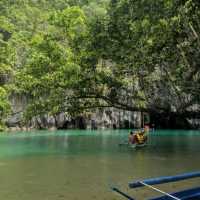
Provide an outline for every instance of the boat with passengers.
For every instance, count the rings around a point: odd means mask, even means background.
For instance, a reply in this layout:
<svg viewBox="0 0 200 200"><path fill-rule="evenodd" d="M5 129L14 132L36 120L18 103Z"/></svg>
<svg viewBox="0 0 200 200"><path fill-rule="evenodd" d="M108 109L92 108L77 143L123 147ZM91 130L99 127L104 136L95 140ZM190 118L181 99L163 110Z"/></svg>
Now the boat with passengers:
<svg viewBox="0 0 200 200"><path fill-rule="evenodd" d="M200 188L199 186L192 188L191 188L184 190L171 193L168 193L157 188L154 185L166 183L175 182L188 179L200 177L200 171L196 171L198 172L193 172L181 174L173 176L168 176L152 178L151 179L139 180L129 183L129 188L147 187L162 194L162 196L151 198L147 199L150 200L174 200L172 199L179 200L200 200ZM116 192L124 197L129 200L136 200L136 199L123 192L119 189L115 187L112 187L112 190Z"/></svg>
<svg viewBox="0 0 200 200"><path fill-rule="evenodd" d="M128 137L128 141L118 144L121 146L127 146L131 148L141 148L147 146L147 134L149 131L149 129L145 128L144 129L133 131L130 132Z"/></svg>

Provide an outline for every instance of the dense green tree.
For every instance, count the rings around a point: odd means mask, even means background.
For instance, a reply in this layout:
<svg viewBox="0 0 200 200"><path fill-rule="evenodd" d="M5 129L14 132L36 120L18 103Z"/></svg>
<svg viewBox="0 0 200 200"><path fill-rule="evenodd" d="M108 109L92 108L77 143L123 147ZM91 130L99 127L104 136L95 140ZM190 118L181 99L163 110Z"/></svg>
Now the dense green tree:
<svg viewBox="0 0 200 200"><path fill-rule="evenodd" d="M10 104L8 98L8 89L6 88L6 84L9 80L9 78L12 72L12 67L10 63L9 64L10 54L10 49L9 44L8 42L11 36L12 25L11 27L11 25L4 16L0 16L0 129L1 131L4 126L4 123L9 113L10 109Z"/></svg>
<svg viewBox="0 0 200 200"><path fill-rule="evenodd" d="M48 32L39 33L34 35L31 40L29 46L31 46L29 53L26 57L27 61L24 66L16 71L16 77L15 84L20 93L26 95L29 101L29 105L27 109L26 117L30 118L33 116L42 115L49 113L54 115L66 110L67 112L72 107L70 100L74 93L73 89L79 80L80 76L80 60L79 56L81 56L78 49L81 44L78 45L78 42L81 43L81 39L84 38L87 33L87 27L84 14L78 7L71 7L64 10L53 13L49 16L49 28ZM77 46L73 45L77 42Z"/></svg>
<svg viewBox="0 0 200 200"><path fill-rule="evenodd" d="M28 103L25 115L29 120L34 116L47 114L55 115L61 112L66 112L75 116L89 109L105 107L113 107L133 111L145 111L153 113L161 113L165 116L173 115L198 117L199 92L200 84L199 67L200 27L199 23L200 13L200 3L196 0L142 0L118 0L87 0L83 1L75 0L15 0L1 0L0 5L0 84L2 97L0 101L1 113L0 122L7 116L9 110L8 95L19 94L26 97Z"/></svg>
<svg viewBox="0 0 200 200"><path fill-rule="evenodd" d="M199 99L199 95L197 91L199 87L199 70L197 69L199 53L198 48L198 39L199 27L198 23L199 15L199 3L196 1L144 1L132 1L127 0L123 1L111 1L109 12L109 21L107 24L107 45L105 59L111 60L114 65L113 71L114 79L122 80L121 89L114 87L120 93L116 93L116 98L121 102L117 102L119 105L124 103L124 97L130 97L133 101L126 105L127 109L136 110L143 110L167 111L184 112ZM123 81L129 83L129 86L124 85ZM188 84L190 88L188 91Z"/></svg>

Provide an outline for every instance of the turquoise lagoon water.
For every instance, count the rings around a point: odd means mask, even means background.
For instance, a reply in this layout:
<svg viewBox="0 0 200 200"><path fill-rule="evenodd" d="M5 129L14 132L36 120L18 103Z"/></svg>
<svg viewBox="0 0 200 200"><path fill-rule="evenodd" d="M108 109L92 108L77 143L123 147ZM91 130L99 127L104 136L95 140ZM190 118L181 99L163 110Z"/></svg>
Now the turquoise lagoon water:
<svg viewBox="0 0 200 200"><path fill-rule="evenodd" d="M128 190L128 182L138 179L160 176L172 175L185 172L200 170L200 131L174 131L170 130L164 131L157 131L150 133L148 146L142 149L132 149L125 146L119 146L118 144L126 140L128 135L128 130L81 131L81 130L69 130L50 132L46 131L6 133L0 135L0 200L85 200L119 200L124 199L110 190L111 186L115 185L138 199L145 199L147 196L160 195L147 189ZM158 187L166 191L174 191L178 189L191 187L194 185L200 185L200 179L194 179L190 181L185 181L175 184L165 184Z"/></svg>

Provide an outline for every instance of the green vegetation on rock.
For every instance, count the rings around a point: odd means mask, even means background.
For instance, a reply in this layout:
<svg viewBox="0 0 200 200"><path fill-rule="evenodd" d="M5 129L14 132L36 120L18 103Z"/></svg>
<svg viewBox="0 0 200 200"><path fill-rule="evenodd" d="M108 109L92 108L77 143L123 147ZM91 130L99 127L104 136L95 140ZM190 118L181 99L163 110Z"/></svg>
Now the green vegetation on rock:
<svg viewBox="0 0 200 200"><path fill-rule="evenodd" d="M27 105L23 115L28 120L35 116L54 115L64 112L74 116L94 108L103 108L112 107L132 111L143 111L162 114L166 117L174 116L179 117L199 118L200 82L199 66L200 62L200 26L199 22L200 16L200 3L196 0L156 0L138 0L134 1L128 0L87 0L83 1L75 0L57 0L53 1L45 0L15 0L1 0L0 5L0 109L0 125L4 122L10 111L9 96L16 94L27 97Z"/></svg>

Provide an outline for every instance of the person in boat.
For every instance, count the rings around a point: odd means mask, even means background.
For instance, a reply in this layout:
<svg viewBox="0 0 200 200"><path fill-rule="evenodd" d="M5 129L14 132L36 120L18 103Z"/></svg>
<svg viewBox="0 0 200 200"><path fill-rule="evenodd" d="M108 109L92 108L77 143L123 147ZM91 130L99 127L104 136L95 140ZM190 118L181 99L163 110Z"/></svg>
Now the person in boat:
<svg viewBox="0 0 200 200"><path fill-rule="evenodd" d="M145 124L144 129L145 134L148 134L150 129L149 126L150 125L146 125Z"/></svg>
<svg viewBox="0 0 200 200"><path fill-rule="evenodd" d="M135 142L135 135L133 131L131 131L128 137L128 144L134 144Z"/></svg>
<svg viewBox="0 0 200 200"><path fill-rule="evenodd" d="M145 134L145 130L144 129L136 133L135 138L136 145L137 144L144 144L147 140L147 136Z"/></svg>

